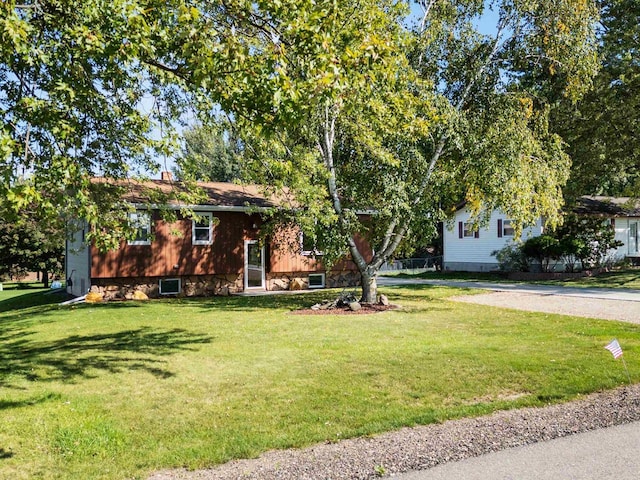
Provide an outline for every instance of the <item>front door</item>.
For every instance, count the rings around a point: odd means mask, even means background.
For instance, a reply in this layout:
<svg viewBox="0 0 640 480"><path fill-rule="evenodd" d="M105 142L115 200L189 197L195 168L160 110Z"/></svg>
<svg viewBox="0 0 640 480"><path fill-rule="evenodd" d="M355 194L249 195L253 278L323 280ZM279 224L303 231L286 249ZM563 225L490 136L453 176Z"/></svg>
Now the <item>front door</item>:
<svg viewBox="0 0 640 480"><path fill-rule="evenodd" d="M264 247L260 245L257 240L247 240L245 243L245 258L244 281L244 285L245 289L263 289L265 284Z"/></svg>
<svg viewBox="0 0 640 480"><path fill-rule="evenodd" d="M634 255L638 254L640 250L639 240L639 233L638 226L639 222L630 222L629 227L629 243L628 241L629 248L629 255Z"/></svg>

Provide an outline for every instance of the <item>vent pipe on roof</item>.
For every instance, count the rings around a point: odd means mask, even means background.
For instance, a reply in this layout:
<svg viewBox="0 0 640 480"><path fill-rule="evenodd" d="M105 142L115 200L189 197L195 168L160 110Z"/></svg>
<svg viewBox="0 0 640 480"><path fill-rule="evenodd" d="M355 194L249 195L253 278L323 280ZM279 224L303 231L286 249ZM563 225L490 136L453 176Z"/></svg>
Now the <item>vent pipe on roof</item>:
<svg viewBox="0 0 640 480"><path fill-rule="evenodd" d="M161 174L161 180L172 181L173 179L172 173L168 171L162 171Z"/></svg>

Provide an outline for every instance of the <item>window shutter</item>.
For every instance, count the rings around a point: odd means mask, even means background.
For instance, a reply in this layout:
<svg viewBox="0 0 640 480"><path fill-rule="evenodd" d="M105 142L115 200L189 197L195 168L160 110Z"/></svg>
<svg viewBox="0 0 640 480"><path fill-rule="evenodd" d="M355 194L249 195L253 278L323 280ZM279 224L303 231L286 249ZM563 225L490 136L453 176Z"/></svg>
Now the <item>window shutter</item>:
<svg viewBox="0 0 640 480"><path fill-rule="evenodd" d="M463 222L459 221L461 222L458 223L459 237L461 240L463 237Z"/></svg>
<svg viewBox="0 0 640 480"><path fill-rule="evenodd" d="M502 219L498 219L497 222L498 236L499 238L503 237L503 223Z"/></svg>
<svg viewBox="0 0 640 480"><path fill-rule="evenodd" d="M474 238L479 238L479 228L475 230L474 234Z"/></svg>

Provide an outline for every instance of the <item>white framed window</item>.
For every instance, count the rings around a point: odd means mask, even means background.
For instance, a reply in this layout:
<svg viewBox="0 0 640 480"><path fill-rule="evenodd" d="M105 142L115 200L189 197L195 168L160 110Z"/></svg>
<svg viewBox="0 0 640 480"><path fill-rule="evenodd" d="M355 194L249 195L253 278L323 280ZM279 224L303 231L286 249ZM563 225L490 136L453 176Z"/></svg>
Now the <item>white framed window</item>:
<svg viewBox="0 0 640 480"><path fill-rule="evenodd" d="M151 215L148 211L137 210L137 211L129 213L129 220L130 224L135 230L135 234L134 238L128 241L128 245L151 245Z"/></svg>
<svg viewBox="0 0 640 480"><path fill-rule="evenodd" d="M308 279L308 285L309 289L316 289L325 288L325 274L323 273L312 273L314 274L309 274Z"/></svg>
<svg viewBox="0 0 640 480"><path fill-rule="evenodd" d="M463 237L467 238L471 237L471 238L476 236L475 232L477 231L472 222L464 222L463 227Z"/></svg>
<svg viewBox="0 0 640 480"><path fill-rule="evenodd" d="M502 221L502 236L505 237L513 237L514 235L514 229L512 225L512 221L508 219Z"/></svg>
<svg viewBox="0 0 640 480"><path fill-rule="evenodd" d="M312 236L306 235L302 232L300 232L299 242L300 242L301 255L306 256L323 255L323 252L318 250L315 240Z"/></svg>
<svg viewBox="0 0 640 480"><path fill-rule="evenodd" d="M193 219L192 224L192 245L210 245L212 242L212 237L213 217L211 212L195 212L196 218Z"/></svg>
<svg viewBox="0 0 640 480"><path fill-rule="evenodd" d="M160 295L178 295L181 291L181 280L178 278L171 279L159 279L159 291Z"/></svg>

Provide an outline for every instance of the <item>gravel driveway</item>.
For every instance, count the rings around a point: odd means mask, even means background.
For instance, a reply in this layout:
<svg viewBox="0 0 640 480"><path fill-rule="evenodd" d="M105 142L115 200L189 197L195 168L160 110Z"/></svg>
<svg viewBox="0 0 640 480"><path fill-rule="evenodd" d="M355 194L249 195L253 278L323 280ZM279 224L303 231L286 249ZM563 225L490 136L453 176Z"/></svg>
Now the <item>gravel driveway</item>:
<svg viewBox="0 0 640 480"><path fill-rule="evenodd" d="M570 296L524 293L500 291L475 295L465 295L450 298L456 301L494 306L521 310L542 312L611 320L617 320L640 324L640 302L636 301L613 300Z"/></svg>

